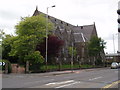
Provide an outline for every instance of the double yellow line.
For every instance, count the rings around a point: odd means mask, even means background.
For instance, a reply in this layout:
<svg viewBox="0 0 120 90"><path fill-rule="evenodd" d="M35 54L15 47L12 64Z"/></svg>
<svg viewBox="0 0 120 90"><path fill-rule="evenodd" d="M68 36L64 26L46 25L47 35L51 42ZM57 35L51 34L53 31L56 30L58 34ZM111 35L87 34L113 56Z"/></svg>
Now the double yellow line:
<svg viewBox="0 0 120 90"><path fill-rule="evenodd" d="M104 90L113 86L120 83L120 80L119 80L117 81L116 81L108 85L107 85L100 89L103 90Z"/></svg>

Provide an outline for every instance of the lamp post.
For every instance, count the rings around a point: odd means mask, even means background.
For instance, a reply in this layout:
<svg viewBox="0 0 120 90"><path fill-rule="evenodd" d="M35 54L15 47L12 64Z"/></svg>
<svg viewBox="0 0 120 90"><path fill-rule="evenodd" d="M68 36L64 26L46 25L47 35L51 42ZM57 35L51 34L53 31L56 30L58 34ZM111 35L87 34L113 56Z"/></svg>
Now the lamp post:
<svg viewBox="0 0 120 90"><path fill-rule="evenodd" d="M73 64L74 52L74 45L72 41L72 52L71 63L71 69L73 73Z"/></svg>
<svg viewBox="0 0 120 90"><path fill-rule="evenodd" d="M115 48L115 37L113 33L113 45L114 55L116 51ZM114 56L114 61L116 61L116 58ZM119 35L120 34L118 33L114 34L117 35ZM118 40L119 38L119 36L118 36ZM119 42L118 41L118 43L119 43ZM119 45L118 46L119 48Z"/></svg>
<svg viewBox="0 0 120 90"><path fill-rule="evenodd" d="M113 45L114 55L115 53L115 48L114 37L114 33L113 36Z"/></svg>
<svg viewBox="0 0 120 90"><path fill-rule="evenodd" d="M46 64L46 73L47 71L47 66L48 56L47 58L48 54L47 56L48 52L47 53L48 45L48 9L51 8L55 7L55 5L54 5L50 7L47 7L46 18L46 56L45 60Z"/></svg>

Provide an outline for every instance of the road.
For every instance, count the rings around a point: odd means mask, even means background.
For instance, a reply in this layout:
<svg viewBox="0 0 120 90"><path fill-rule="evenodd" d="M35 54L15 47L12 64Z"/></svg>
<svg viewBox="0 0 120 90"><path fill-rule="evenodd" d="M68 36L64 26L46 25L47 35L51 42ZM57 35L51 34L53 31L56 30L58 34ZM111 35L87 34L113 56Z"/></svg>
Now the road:
<svg viewBox="0 0 120 90"><path fill-rule="evenodd" d="M99 68L95 69L90 69L78 70L74 70L74 72L68 71L64 71L64 73L54 72L50 73L36 74L17 74L3 75L2 78L2 88L118 88L118 69L102 68ZM112 85L114 82L114 86Z"/></svg>

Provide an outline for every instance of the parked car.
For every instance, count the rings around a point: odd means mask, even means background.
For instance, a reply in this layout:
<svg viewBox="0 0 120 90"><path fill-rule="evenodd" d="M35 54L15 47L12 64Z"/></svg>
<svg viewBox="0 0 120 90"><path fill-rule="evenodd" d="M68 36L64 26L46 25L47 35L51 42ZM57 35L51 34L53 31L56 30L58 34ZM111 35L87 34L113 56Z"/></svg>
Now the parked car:
<svg viewBox="0 0 120 90"><path fill-rule="evenodd" d="M111 65L111 69L117 69L119 66L120 65L116 62L113 62Z"/></svg>
<svg viewBox="0 0 120 90"><path fill-rule="evenodd" d="M118 66L120 69L120 63L119 61Z"/></svg>

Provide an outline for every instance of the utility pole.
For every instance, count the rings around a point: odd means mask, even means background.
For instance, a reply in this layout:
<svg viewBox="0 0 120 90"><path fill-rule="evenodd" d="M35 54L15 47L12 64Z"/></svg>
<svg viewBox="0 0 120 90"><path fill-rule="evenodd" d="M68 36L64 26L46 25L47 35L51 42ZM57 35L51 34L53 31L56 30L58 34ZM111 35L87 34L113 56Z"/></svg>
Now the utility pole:
<svg viewBox="0 0 120 90"><path fill-rule="evenodd" d="M113 36L113 45L114 55L115 53L115 46L114 37L114 33Z"/></svg>
<svg viewBox="0 0 120 90"><path fill-rule="evenodd" d="M45 55L46 59L45 57L46 68L46 72L47 72L47 68L48 56L48 50L47 52L48 48L48 9L51 8L55 7L55 5L54 5L50 7L47 7L47 11L46 14L47 12L46 17L46 57Z"/></svg>
<svg viewBox="0 0 120 90"><path fill-rule="evenodd" d="M73 64L74 52L74 46L72 41L72 53L71 64L71 69L73 73Z"/></svg>

